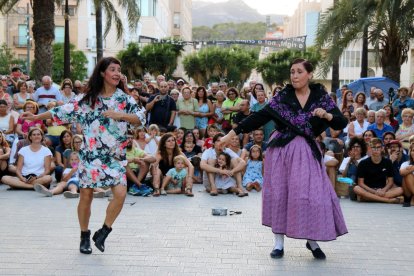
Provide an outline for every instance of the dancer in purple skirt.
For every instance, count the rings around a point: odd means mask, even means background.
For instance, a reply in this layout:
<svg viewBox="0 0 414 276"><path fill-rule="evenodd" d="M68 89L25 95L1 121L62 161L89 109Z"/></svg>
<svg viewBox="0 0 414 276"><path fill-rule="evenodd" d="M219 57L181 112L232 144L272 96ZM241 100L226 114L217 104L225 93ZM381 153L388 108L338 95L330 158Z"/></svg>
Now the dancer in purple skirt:
<svg viewBox="0 0 414 276"><path fill-rule="evenodd" d="M281 258L284 254L284 234L288 237L307 240L306 246L316 259L326 259L325 255L316 241L330 241L341 235L346 234L347 230L337 197L325 169L321 152L314 139L329 127L339 131L347 126L347 121L324 89L322 85L309 83L312 78L313 66L305 59L295 59L291 65L290 70L291 85L288 85L271 99L266 107L243 120L239 125L221 140L222 145L228 144L232 137L240 133L247 133L263 125L272 120L276 122L276 130L271 137L266 154L264 172L262 221L263 225L270 227L275 235L275 245L273 250L270 254L272 258Z"/></svg>

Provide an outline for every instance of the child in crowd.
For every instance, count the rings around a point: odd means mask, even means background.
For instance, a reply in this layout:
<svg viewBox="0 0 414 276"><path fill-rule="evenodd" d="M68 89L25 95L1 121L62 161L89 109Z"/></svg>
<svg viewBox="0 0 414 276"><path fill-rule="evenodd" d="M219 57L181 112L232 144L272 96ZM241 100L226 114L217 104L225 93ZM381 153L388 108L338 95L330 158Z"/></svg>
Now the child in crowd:
<svg viewBox="0 0 414 276"><path fill-rule="evenodd" d="M215 182L217 189L218 193L225 194L229 193L234 193L240 196L244 196L244 191L238 188L237 187L237 186L235 178L225 173L217 173L215 177ZM216 167L223 171L230 171L231 169L231 159L230 155L224 152L221 152L217 157L217 162Z"/></svg>
<svg viewBox="0 0 414 276"><path fill-rule="evenodd" d="M174 168L172 168L169 170L164 178L161 189L161 195L174 194L181 194L183 189L184 186L185 188L185 179L187 175L187 172L185 168L185 157L181 155L177 155L173 160L174 164Z"/></svg>
<svg viewBox="0 0 414 276"><path fill-rule="evenodd" d="M204 142L203 149L203 150L211 148L213 145L212 139L219 131L218 127L214 124L211 124L210 126L209 124L206 131L207 135Z"/></svg>
<svg viewBox="0 0 414 276"><path fill-rule="evenodd" d="M257 145L253 145L250 149L249 153L249 157L247 161L247 165L242 184L246 189L246 190L250 191L254 189L258 192L260 191L263 184L263 156L261 147Z"/></svg>
<svg viewBox="0 0 414 276"><path fill-rule="evenodd" d="M181 128L176 129L174 133L176 138L177 144L180 145L183 141L184 135L186 131L187 130L183 127L179 127Z"/></svg>
<svg viewBox="0 0 414 276"><path fill-rule="evenodd" d="M204 143L205 142L201 139L200 138L200 130L198 128L194 128L193 131L194 136L195 134L196 140L196 145L201 146L199 147L203 147Z"/></svg>
<svg viewBox="0 0 414 276"><path fill-rule="evenodd" d="M157 152L158 144L160 140L160 131L159 127L155 124L151 124L148 129L148 133L145 140L146 141L145 152L151 155L155 156L156 152Z"/></svg>

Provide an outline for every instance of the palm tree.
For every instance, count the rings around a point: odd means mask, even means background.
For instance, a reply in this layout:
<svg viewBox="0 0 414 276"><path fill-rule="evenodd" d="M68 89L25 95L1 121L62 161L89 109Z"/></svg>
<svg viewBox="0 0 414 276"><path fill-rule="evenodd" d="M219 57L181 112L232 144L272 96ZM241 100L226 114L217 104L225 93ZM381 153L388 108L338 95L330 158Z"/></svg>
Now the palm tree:
<svg viewBox="0 0 414 276"><path fill-rule="evenodd" d="M54 22L55 4L61 4L61 1L39 0L31 1L33 12L33 24L32 28L35 48L34 51L35 60L34 65L34 79L38 81L40 80L42 76L48 75L50 76L52 71L53 55L52 44L55 38L54 33L55 26ZM0 12L8 14L18 2L18 0L0 0Z"/></svg>
<svg viewBox="0 0 414 276"><path fill-rule="evenodd" d="M398 0L368 0L364 1L356 0L339 0L337 4L322 15L318 28L316 41L318 46L328 48L326 57L322 65L322 71L326 74L332 61L340 56L344 50L351 42L364 37L364 30L366 31L365 36L373 46L376 55L383 70L383 75L397 82L400 82L401 65L407 61L410 39L414 38L414 1Z"/></svg>
<svg viewBox="0 0 414 276"><path fill-rule="evenodd" d="M112 22L114 21L117 35L117 41L119 42L123 35L124 31L124 27L122 23L122 19L120 15L117 11L112 1L106 0L94 0L95 9L96 25L96 35L97 57L98 62L103 56L103 38L107 36L112 26ZM128 25L131 32L135 32L137 27L138 22L140 17L140 11L136 0L118 0L117 2L119 6L123 8L126 12L127 16ZM106 28L102 36L103 11L106 15L106 22L105 20Z"/></svg>

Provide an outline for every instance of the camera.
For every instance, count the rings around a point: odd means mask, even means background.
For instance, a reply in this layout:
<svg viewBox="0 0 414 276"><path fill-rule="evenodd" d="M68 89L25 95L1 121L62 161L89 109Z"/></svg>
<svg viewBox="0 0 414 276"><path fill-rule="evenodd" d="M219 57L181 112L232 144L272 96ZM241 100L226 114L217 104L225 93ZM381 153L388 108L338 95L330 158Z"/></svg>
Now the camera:
<svg viewBox="0 0 414 276"><path fill-rule="evenodd" d="M389 103L392 103L394 98L396 94L395 90L393 89L395 88L390 87L388 91Z"/></svg>

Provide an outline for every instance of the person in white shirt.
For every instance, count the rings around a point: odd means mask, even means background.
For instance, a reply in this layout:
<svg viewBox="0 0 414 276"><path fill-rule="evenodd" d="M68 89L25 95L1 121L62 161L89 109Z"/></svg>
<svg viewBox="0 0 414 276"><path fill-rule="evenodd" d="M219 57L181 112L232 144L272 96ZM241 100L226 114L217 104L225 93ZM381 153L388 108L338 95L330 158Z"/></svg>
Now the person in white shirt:
<svg viewBox="0 0 414 276"><path fill-rule="evenodd" d="M16 176L5 176L0 180L5 184L13 188L26 189L34 189L34 184L39 184L48 187L52 181L52 178L50 174L52 157L51 151L46 147L42 145L44 138L44 132L39 128L32 128L28 134L28 140L30 141L30 145L20 149L18 153Z"/></svg>
<svg viewBox="0 0 414 276"><path fill-rule="evenodd" d="M243 191L242 184L242 172L246 165L245 161L243 160L236 154L232 150L225 148L220 148L218 145L220 140L225 134L219 133L213 137L213 141L214 147L208 149L202 154L200 166L205 173L203 175L203 183L206 188L206 191L210 193L210 195L215 196L218 194L217 188L215 184L215 175L220 173L221 174L226 174L229 176L233 176L236 180L236 185L239 190ZM222 152L224 152L230 155L231 159L231 170L224 171L216 167L217 155ZM247 194L244 192L240 192L238 196L242 197Z"/></svg>

